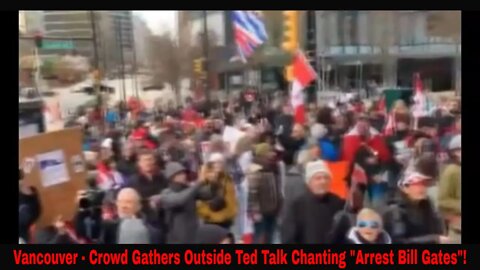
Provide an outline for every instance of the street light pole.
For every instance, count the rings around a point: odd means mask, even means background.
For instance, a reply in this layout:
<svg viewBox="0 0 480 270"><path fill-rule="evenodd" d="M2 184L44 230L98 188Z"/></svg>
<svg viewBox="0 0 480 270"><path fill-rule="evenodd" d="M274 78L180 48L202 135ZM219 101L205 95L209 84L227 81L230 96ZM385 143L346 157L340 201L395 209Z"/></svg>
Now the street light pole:
<svg viewBox="0 0 480 270"><path fill-rule="evenodd" d="M103 103L100 86L101 79L101 75L99 69L99 59L97 41L96 24L95 11L91 10L90 12L89 10L92 32L92 36L94 52L94 73L93 71L94 88L97 98L97 112L100 116L102 118L100 121L101 130L103 130L103 124L104 124L102 111Z"/></svg>
<svg viewBox="0 0 480 270"><path fill-rule="evenodd" d="M209 60L209 48L208 29L207 10L203 10L203 25L204 31L203 35L204 65L204 71L206 75L205 81L204 82L204 86L206 97L207 102L210 102L210 87Z"/></svg>

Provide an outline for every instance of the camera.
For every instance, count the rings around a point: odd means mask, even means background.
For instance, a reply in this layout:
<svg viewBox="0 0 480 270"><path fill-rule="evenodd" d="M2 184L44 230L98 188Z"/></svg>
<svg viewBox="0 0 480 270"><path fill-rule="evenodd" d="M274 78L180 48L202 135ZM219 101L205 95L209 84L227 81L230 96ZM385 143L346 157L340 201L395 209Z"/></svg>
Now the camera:
<svg viewBox="0 0 480 270"><path fill-rule="evenodd" d="M88 186L88 187L81 199L79 201L79 206L80 210L89 211L89 210L98 209L102 206L103 200L105 196L105 193L97 187L96 182L96 178L92 177L87 180Z"/></svg>

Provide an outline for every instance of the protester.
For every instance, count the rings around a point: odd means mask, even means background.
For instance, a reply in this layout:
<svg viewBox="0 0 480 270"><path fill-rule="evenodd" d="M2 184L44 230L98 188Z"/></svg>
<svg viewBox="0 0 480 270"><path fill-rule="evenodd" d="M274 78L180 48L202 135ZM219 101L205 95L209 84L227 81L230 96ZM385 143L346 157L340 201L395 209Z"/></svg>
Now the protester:
<svg viewBox="0 0 480 270"><path fill-rule="evenodd" d="M282 221L282 243L289 244L317 244L328 243L329 235L331 231L334 215L343 209L345 202L335 194L329 193L332 175L326 164L322 161L315 161L307 164L305 172L305 179L308 189L304 196L297 197L286 210L285 215Z"/></svg>
<svg viewBox="0 0 480 270"><path fill-rule="evenodd" d="M151 224L155 224L161 228L164 226L164 217L162 212L158 213L151 208L149 202L149 198L160 193L168 186L168 183L164 176L159 169L157 165L154 153L152 151L143 149L137 155L137 170L136 174L132 176L126 185L134 189L139 193L142 203L141 210Z"/></svg>
<svg viewBox="0 0 480 270"><path fill-rule="evenodd" d="M25 183L23 170L19 168L19 199L18 203L19 211L19 217L18 221L19 231L19 236L24 242L29 243L30 239L29 231L31 226L37 221L40 216L41 212L41 206L39 197L37 189Z"/></svg>
<svg viewBox="0 0 480 270"><path fill-rule="evenodd" d="M414 171L409 173L399 181L400 192L394 204L389 205L387 210L383 216L385 230L389 233L392 238L392 243L413 244L443 244L450 243L451 239L444 235L443 223L428 196L427 190L431 183L431 177L422 174Z"/></svg>
<svg viewBox="0 0 480 270"><path fill-rule="evenodd" d="M342 159L352 162L358 149L359 149L362 144L369 146L373 151L377 153L380 162L388 162L391 158L389 150L382 135L377 131L371 127L369 121L365 116L361 116L357 121L355 127L351 130L344 136L343 140Z"/></svg>
<svg viewBox="0 0 480 270"><path fill-rule="evenodd" d="M97 166L98 177L97 178L97 186L101 189L105 191L116 190L125 185L125 181L122 175L117 171L115 162L111 159L107 159L101 161Z"/></svg>
<svg viewBox="0 0 480 270"><path fill-rule="evenodd" d="M200 218L206 223L218 225L229 230L232 225L238 209L236 198L234 182L224 169L225 159L222 153L213 153L209 158L208 162L202 169L200 180L211 186L214 194L212 199L205 201L199 201L197 204L197 212Z"/></svg>
<svg viewBox="0 0 480 270"><path fill-rule="evenodd" d="M449 148L450 160L451 158L450 164L446 166L440 178L439 193L438 202L439 200L439 208L448 225L449 237L457 243L461 243L461 135L454 136L450 143Z"/></svg>
<svg viewBox="0 0 480 270"><path fill-rule="evenodd" d="M254 243L272 243L273 239L273 234L276 226L277 216L281 208L282 202L281 185L278 173L278 168L276 162L276 155L271 145L267 143L262 143L254 146L254 158L253 163L250 167L247 177L248 181L248 204L247 213L254 223L254 230L255 234Z"/></svg>
<svg viewBox="0 0 480 270"><path fill-rule="evenodd" d="M358 213L357 218L356 225L349 232L347 236L347 244L392 244L391 239L388 233L383 230L383 224L381 216L376 212L372 209L364 208Z"/></svg>
<svg viewBox="0 0 480 270"><path fill-rule="evenodd" d="M102 228L102 235L99 243L110 244L154 244L161 243L163 238L161 235L162 233L158 227L148 223L148 221L142 213L141 208L142 207L140 194L135 189L129 188L124 188L118 193L116 201L116 216L111 219L103 221Z"/></svg>
<svg viewBox="0 0 480 270"><path fill-rule="evenodd" d="M233 235L226 229L224 227L212 224L203 224L198 227L195 239L195 244L233 244L235 243Z"/></svg>
<svg viewBox="0 0 480 270"><path fill-rule="evenodd" d="M180 164L175 162L171 162L166 165L165 176L169 182L169 186L157 196L153 197L151 203L157 207L165 210L165 218L167 233L167 243L172 244L181 244L190 243L195 237L199 222L196 207L197 198L207 200L212 198L212 192L209 188L205 188L206 181L198 181L193 183L189 183L187 178L186 169Z"/></svg>

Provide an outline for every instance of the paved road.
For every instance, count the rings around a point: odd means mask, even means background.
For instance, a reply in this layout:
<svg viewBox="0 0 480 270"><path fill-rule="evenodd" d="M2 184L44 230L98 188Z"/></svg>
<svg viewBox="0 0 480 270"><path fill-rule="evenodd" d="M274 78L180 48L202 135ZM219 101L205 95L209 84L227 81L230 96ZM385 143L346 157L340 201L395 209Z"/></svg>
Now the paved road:
<svg viewBox="0 0 480 270"><path fill-rule="evenodd" d="M136 80L131 77L126 78L123 83L121 79L107 80L103 82L106 85L114 88L115 92L109 95L109 104L112 104L123 99L123 90L125 87L125 95L127 99L131 96L135 96L138 88L138 93L140 97L148 107L152 106L155 100L160 99L165 105L169 100L175 101L175 95L168 87L161 91L142 91L146 79L139 76ZM50 89L50 91L54 92L56 95L52 97L46 97L45 99L47 106L52 107L59 105L62 112L62 117L64 118L74 111L78 107L87 102L95 99L95 96L84 93L76 92L83 88L92 85L92 80L87 80L68 87L61 87ZM47 130L57 130L63 128L63 120L59 120L47 124ZM182 93L186 94L186 89Z"/></svg>

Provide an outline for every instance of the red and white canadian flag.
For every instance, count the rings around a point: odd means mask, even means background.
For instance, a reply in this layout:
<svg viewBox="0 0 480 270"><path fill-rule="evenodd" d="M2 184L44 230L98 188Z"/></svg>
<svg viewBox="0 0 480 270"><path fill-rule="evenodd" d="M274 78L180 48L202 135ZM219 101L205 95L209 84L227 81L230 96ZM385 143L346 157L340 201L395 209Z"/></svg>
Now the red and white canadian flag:
<svg viewBox="0 0 480 270"><path fill-rule="evenodd" d="M299 50L294 57L293 62L293 79L291 95L291 103L294 110L294 115L295 123L301 124L305 124L306 120L305 113L304 99L304 95L303 90L313 81L317 78L317 74L306 58L303 52Z"/></svg>

